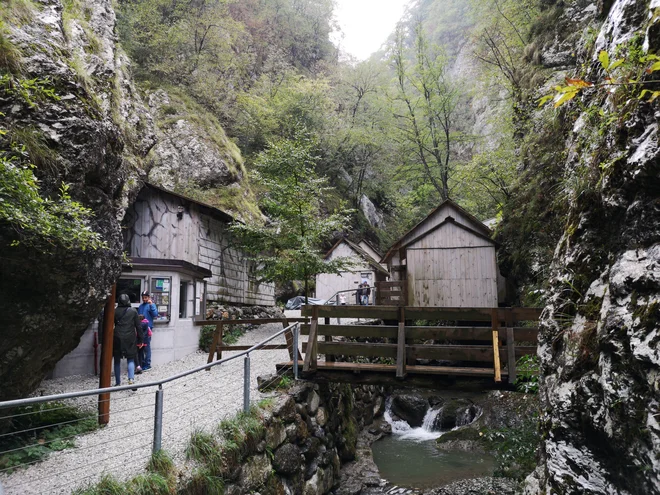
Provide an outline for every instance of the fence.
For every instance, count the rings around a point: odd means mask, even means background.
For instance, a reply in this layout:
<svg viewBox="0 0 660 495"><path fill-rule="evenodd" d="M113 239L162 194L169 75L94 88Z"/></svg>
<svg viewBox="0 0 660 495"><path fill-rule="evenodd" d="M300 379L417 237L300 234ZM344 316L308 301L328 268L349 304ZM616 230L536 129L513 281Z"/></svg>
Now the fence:
<svg viewBox="0 0 660 495"><path fill-rule="evenodd" d="M143 470L152 453L164 449L180 462L192 431L212 429L223 419L241 410L248 411L256 387L256 375L275 372L275 362L288 354L284 336L290 333L294 348L298 348L299 323L294 323L247 349L225 358L169 376L144 383L0 402L0 424L23 425L18 430L0 434L0 493L7 495L16 494L69 493L74 489L96 482L105 472L123 480ZM79 435L81 425L93 426L97 419L97 397L101 394L110 394L110 423L87 434ZM53 418L53 423L36 425L37 418L43 418L44 413ZM89 412L75 417L68 417L72 406ZM281 353L265 352L278 349L272 342L279 337ZM295 359L290 368L297 379L298 363ZM51 451L45 460L36 458L46 450ZM164 373L173 364L163 366Z"/></svg>

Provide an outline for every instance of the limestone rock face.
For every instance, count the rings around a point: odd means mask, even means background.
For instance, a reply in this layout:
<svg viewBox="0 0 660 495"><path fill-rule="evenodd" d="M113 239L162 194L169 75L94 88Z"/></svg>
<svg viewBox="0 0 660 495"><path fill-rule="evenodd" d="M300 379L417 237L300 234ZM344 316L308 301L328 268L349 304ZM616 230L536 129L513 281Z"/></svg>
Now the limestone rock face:
<svg viewBox="0 0 660 495"><path fill-rule="evenodd" d="M602 126L594 142L584 141L591 128L583 125L589 117L578 108L567 109L564 118L574 119L575 125L566 134L567 159L564 168L565 182L569 184L566 228L553 259L550 299L542 315L539 353L543 369L541 426L543 439L540 466L529 480L526 493L588 493L609 494L660 493L660 426L658 422L660 379L660 209L657 202L660 189L660 154L658 144L659 113L657 106L629 99L625 117L617 124ZM589 24L600 29L592 52L582 54L590 64L589 81L604 77L597 58L602 49L614 60L632 43L638 43L642 50L659 47L657 1L617 0L613 2L565 2L565 16L584 20L573 25L578 34ZM593 92L581 96L582 109L589 113L600 108L609 116L625 110L614 100L627 89L621 87L605 98ZM589 167L599 166L592 163L595 148L601 160L598 184L576 192L573 183ZM593 23L594 14L606 4L602 25ZM562 53L562 46L556 46L553 53Z"/></svg>
<svg viewBox="0 0 660 495"><path fill-rule="evenodd" d="M233 185L239 188L239 182L243 177L242 164L237 146L228 139L219 123L206 114L206 120L199 121L199 116L208 113L190 101L167 93L163 90L158 90L148 95L149 107L157 122L156 132L157 142L149 156L149 180L163 187L174 190L192 186L204 189Z"/></svg>
<svg viewBox="0 0 660 495"><path fill-rule="evenodd" d="M41 99L35 107L4 93L0 97L0 111L4 114L3 127L15 132L29 133L47 149L48 156L40 162L35 170L42 196L57 196L62 183L69 184L70 196L95 212L90 226L108 243L108 249L81 251L32 249L26 246L12 247L13 231L6 225L0 226L0 249L3 253L0 293L3 311L2 334L0 341L0 400L24 396L34 389L60 358L76 346L84 330L100 311L110 288L121 272L122 240L119 221L130 198L137 193L136 171L142 158L154 143L152 123L128 75L128 60L118 46L115 31L115 16L110 0L80 0L81 8L86 14L63 16L66 8L60 0L44 0L31 5L31 20L18 26L7 19L8 39L22 54L23 78L41 80L58 97Z"/></svg>

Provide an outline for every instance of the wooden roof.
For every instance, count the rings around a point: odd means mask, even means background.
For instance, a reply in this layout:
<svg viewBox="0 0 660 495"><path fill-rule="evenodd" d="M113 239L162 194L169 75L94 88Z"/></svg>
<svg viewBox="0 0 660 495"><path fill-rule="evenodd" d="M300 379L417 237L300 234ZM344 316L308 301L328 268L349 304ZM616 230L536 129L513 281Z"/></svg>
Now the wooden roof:
<svg viewBox="0 0 660 495"><path fill-rule="evenodd" d="M240 220L235 219L232 215L216 207L184 195L179 194L152 183L145 180L144 187L152 189L197 205L211 215L218 217L227 222L232 222L236 221L240 222Z"/></svg>
<svg viewBox="0 0 660 495"><path fill-rule="evenodd" d="M343 243L345 243L354 251L366 262L373 268L377 271L389 276L389 272L379 264L380 263L359 246L351 241L347 239L339 239L326 254L323 259L327 259L334 250Z"/></svg>
<svg viewBox="0 0 660 495"><path fill-rule="evenodd" d="M382 263L386 263L397 250L419 240L440 227L450 221L456 225L496 244L490 237L493 232L486 225L452 200L448 199L443 201L435 208L422 220L410 229L397 241L388 250L381 260ZM449 216L439 224L429 230L410 240L406 240L407 237L436 214L443 206L450 206L462 214L468 221L472 228L459 224L453 217Z"/></svg>

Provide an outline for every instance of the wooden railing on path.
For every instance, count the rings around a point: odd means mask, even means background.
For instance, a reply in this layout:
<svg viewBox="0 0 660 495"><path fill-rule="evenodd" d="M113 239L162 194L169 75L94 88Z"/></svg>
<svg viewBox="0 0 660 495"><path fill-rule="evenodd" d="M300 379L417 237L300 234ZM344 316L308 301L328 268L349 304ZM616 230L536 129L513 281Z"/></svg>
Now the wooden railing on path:
<svg viewBox="0 0 660 495"><path fill-rule="evenodd" d="M318 369L333 370L383 372L394 372L397 378L402 379L409 373L482 377L491 377L499 383L505 375L510 385L516 381L516 360L522 356L536 353L536 345L517 345L516 342L536 343L538 338L538 326L519 326L517 322L538 320L541 308L432 308L397 306L304 306L301 314L312 317L310 324L301 325L301 334L309 335L308 342L302 346L304 356L302 372L311 373ZM319 318L338 318L383 319L387 325L319 325ZM334 356L390 358L395 364L335 362ZM405 323L415 320L422 320L476 323L439 326L416 326ZM444 366L417 365L417 359L465 362L469 365ZM335 337L388 339L396 343L380 343L333 341ZM439 345L415 342L421 340L444 341L461 341L460 345L448 344ZM475 326L477 322L489 322L490 326ZM326 355L325 361L318 362L318 354Z"/></svg>
<svg viewBox="0 0 660 495"><path fill-rule="evenodd" d="M376 304L383 306L391 305L400 306L405 306L407 303L407 283L405 279L400 281L378 281L375 283L376 289Z"/></svg>
<svg viewBox="0 0 660 495"><path fill-rule="evenodd" d="M214 359L214 355L216 360L222 359L222 351L241 351L249 349L251 345L223 345L222 341L224 333L224 327L227 325L242 325L246 324L259 325L274 323L282 323L284 329L294 322L309 322L309 318L269 318L265 319L212 320L197 320L194 322L195 326L215 325L212 343L210 347L207 363L211 363ZM293 348L293 337L291 331L285 332L286 346L291 360L294 355ZM283 349L282 345L272 344L268 345L264 345L260 350L274 350ZM298 360L302 359L299 351L298 354Z"/></svg>

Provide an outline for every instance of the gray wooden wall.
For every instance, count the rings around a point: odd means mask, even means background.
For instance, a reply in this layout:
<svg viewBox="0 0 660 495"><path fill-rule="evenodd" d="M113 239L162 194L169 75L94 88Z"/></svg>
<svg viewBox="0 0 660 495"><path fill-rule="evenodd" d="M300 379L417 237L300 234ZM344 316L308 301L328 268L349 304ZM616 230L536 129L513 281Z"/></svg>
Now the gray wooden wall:
<svg viewBox="0 0 660 495"><path fill-rule="evenodd" d="M269 306L274 306L274 286L270 284L258 284L252 275L255 269L254 263L246 260L244 254L233 244L231 234L228 229L228 221L219 214L214 216L213 211L179 197L148 187L144 187L127 213L124 222L125 248L132 257L182 260L212 270L213 276L207 282L207 300L228 303ZM177 218L178 206L184 206L184 213L181 219Z"/></svg>

